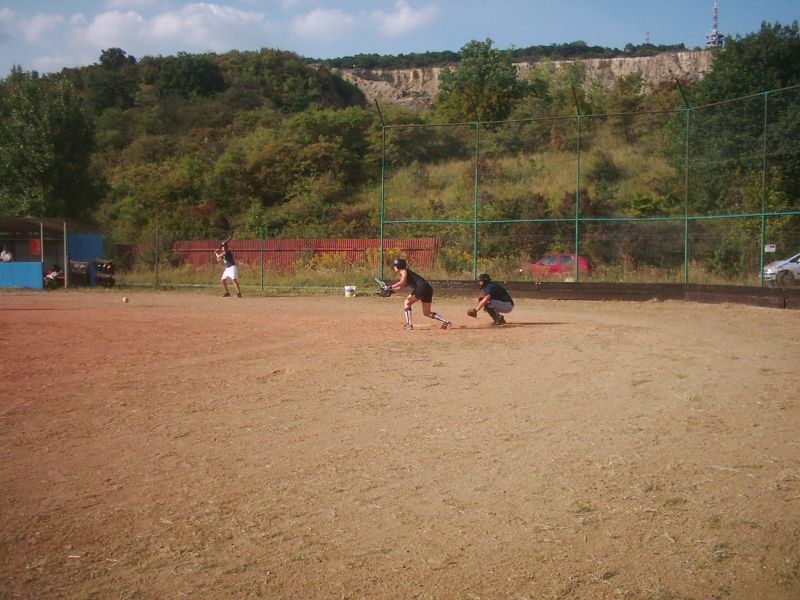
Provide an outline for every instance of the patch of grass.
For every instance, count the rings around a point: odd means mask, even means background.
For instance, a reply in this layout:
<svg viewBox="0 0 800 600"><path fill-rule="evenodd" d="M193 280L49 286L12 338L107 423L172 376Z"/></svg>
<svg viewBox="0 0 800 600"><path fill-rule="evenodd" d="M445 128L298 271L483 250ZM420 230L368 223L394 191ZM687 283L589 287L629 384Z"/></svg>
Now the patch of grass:
<svg viewBox="0 0 800 600"><path fill-rule="evenodd" d="M714 515L706 522L706 526L711 529L716 529L721 527L722 523L722 518L718 515Z"/></svg>
<svg viewBox="0 0 800 600"><path fill-rule="evenodd" d="M715 545L712 551L712 559L717 562L722 562L735 555L735 553L729 545L725 543L720 543Z"/></svg>
<svg viewBox="0 0 800 600"><path fill-rule="evenodd" d="M800 578L800 560L796 560L787 558L784 558L784 563L778 575L779 582L783 585L795 584Z"/></svg>
<svg viewBox="0 0 800 600"><path fill-rule="evenodd" d="M687 503L687 500L685 498L677 497L673 497L665 500L664 502L664 506L667 507L679 506Z"/></svg>
<svg viewBox="0 0 800 600"><path fill-rule="evenodd" d="M611 569L613 570L608 570L603 573L601 577L602 581L607 581L613 578L618 575L618 571Z"/></svg>

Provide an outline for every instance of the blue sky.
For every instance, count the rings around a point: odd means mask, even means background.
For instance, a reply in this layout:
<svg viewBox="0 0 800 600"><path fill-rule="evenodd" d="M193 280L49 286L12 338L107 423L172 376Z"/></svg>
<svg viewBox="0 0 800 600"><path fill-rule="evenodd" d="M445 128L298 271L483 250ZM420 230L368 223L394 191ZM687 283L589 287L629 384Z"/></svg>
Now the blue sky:
<svg viewBox="0 0 800 600"><path fill-rule="evenodd" d="M392 54L460 49L469 40L491 38L499 49L583 40L589 44L621 48L628 43L664 44L685 43L688 47L703 46L711 26L713 0L518 0L483 1L469 0L215 0L201 3L178 0L0 0L0 78L7 76L13 64L42 73L96 63L103 48L118 47L136 57L212 51L251 50L267 47L292 51L306 57L328 58L365 53ZM800 4L795 0L719 0L719 30L726 34L745 34L758 30L762 21L789 24L800 17Z"/></svg>

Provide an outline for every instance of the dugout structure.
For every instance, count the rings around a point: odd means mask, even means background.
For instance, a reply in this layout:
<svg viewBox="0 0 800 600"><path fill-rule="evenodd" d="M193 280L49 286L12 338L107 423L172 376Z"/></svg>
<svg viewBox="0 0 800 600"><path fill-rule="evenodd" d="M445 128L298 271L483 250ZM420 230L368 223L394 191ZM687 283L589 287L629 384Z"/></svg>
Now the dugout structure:
<svg viewBox="0 0 800 600"><path fill-rule="evenodd" d="M572 88L573 115L558 117L535 117L508 121L441 124L388 124L382 120L380 204L380 237L440 237L442 250L434 276L439 279L475 279L481 271L507 281L531 279L524 266L549 253L559 252L587 256L593 267L590 274L575 272L556 277L571 282L594 282L764 285L764 264L800 251L800 85L768 91L713 104L692 106L678 84L675 109L586 113L587 95ZM381 265L387 263L381 243Z"/></svg>
<svg viewBox="0 0 800 600"><path fill-rule="evenodd" d="M0 288L25 288L42 289L44 274L51 265L58 265L65 271L64 283L66 287L82 285L96 285L96 259L103 256L103 236L96 228L74 220L51 218L9 218L0 220L0 246L6 248L13 256L12 262L0 262Z"/></svg>

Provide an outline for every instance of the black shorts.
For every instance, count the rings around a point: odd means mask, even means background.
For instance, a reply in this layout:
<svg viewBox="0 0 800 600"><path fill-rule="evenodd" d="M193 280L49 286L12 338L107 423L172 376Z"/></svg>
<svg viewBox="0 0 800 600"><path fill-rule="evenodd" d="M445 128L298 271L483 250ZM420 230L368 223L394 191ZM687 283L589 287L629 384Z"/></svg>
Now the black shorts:
<svg viewBox="0 0 800 600"><path fill-rule="evenodd" d="M426 283L417 286L413 291L412 295L422 302L425 303L431 303L433 296L433 287Z"/></svg>

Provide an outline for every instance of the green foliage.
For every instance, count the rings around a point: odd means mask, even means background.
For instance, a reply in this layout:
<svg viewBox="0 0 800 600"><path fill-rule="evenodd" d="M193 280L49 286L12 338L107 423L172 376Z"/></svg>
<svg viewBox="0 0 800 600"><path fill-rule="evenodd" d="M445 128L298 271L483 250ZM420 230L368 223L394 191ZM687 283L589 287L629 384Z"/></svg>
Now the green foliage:
<svg viewBox="0 0 800 600"><path fill-rule="evenodd" d="M724 236L720 244L715 248L711 259L708 264L709 269L712 273L729 277L733 277L738 273L742 273L743 261L743 256L740 243L728 236Z"/></svg>
<svg viewBox="0 0 800 600"><path fill-rule="evenodd" d="M692 102L700 107L691 114L691 178L698 183L692 191L692 208L698 212L708 213L729 211L738 186L748 173L763 170L763 151L767 152L767 162L780 161L787 176L779 178L786 184L785 193L791 197L800 197L800 99L796 93L775 93L765 97L755 96L746 101L720 105L712 103L762 90L775 90L800 84L800 34L796 21L790 26L763 24L759 32L731 40L716 54L712 72L694 87ZM764 145L765 109L766 109L768 145Z"/></svg>
<svg viewBox="0 0 800 600"><path fill-rule="evenodd" d="M499 51L490 40L468 42L460 52L399 57L451 65L441 80L442 95L434 112L380 104L386 127L358 90L329 69L336 61L312 64L292 53L273 50L136 59L117 47L104 50L97 64L46 78L16 72L0 84L0 210L97 219L113 242L151 241L157 226L162 246L172 239L210 237L235 229L240 236L297 237L376 236L380 217L378 198L385 198L386 217L432 222L387 225L387 236L438 237L442 245L439 267L446 273L471 273L475 192L479 219L501 221L480 226L478 248L482 261L499 274L552 250L573 252L577 175L580 179L580 213L583 217L683 215L687 113L664 114L683 104L674 82L647 93L639 76L619 77L610 89L588 80L581 60L558 67L546 60L520 77L511 60L526 60L525 50ZM767 178L763 177L764 96L691 110L688 209L693 213L795 209L800 192L800 95L791 90L767 96ZM797 27L764 26L759 34L732 41L716 58L714 72L687 91L696 105L797 83ZM682 222L614 223L582 222L580 248L606 276L628 276L636 266L683 273ZM693 267L710 277L727 278L754 267L753 252L761 231L749 224L694 224ZM536 50L537 59L612 55L606 50L575 42ZM780 217L766 222L767 237L785 247L795 242L798 218ZM390 58L361 54L343 67L370 68L387 65ZM108 182L104 200L95 210L96 191L102 182L93 169L102 170ZM336 258L304 270L343 268ZM651 52L652 48L630 46L625 55ZM561 222L507 222L557 217ZM580 122L580 170L575 169ZM458 219L465 223L442 225L438 219ZM98 146L90 145L94 127Z"/></svg>
<svg viewBox="0 0 800 600"><path fill-rule="evenodd" d="M68 79L64 77L40 78L36 75L15 68L0 89L0 214L9 215L86 218L98 199L99 180L91 169L91 156L95 142L93 124L87 116L81 99Z"/></svg>
<svg viewBox="0 0 800 600"><path fill-rule="evenodd" d="M589 46L585 41L575 41L570 43L542 45L511 49L511 54L514 61L535 61L563 59L609 58L624 56L650 56L664 52L678 52L688 50L683 43L672 45L635 44L627 43L623 49L595 46ZM362 54L324 60L320 61L331 68L354 69L382 69L419 68L452 65L460 61L461 53L449 51L429 51L429 52L392 55Z"/></svg>
<svg viewBox="0 0 800 600"><path fill-rule="evenodd" d="M326 67L312 69L293 53L269 49L262 49L257 52L242 52L232 51L218 58L220 66L226 74L230 85L244 89L257 91L258 95L277 108L291 112L300 112L315 104L332 108L365 104L364 97L357 87L332 74Z"/></svg>
<svg viewBox="0 0 800 600"><path fill-rule="evenodd" d="M510 53L492 49L493 41L487 38L486 42L471 41L462 48L460 53L461 59L454 72L445 67L440 76L440 85L438 97L438 112L445 120L456 121L491 121L505 119L511 111L515 102L524 95L524 86L517 78L517 73Z"/></svg>
<svg viewBox="0 0 800 600"><path fill-rule="evenodd" d="M608 112L619 114L614 119L615 126L623 133L626 141L630 144L636 140L638 134L634 130L635 117L633 113L641 111L643 102L642 92L643 82L639 74L633 73L626 76L617 77L609 94L606 107Z"/></svg>
<svg viewBox="0 0 800 600"><path fill-rule="evenodd" d="M763 24L759 31L749 35L728 40L725 47L716 53L711 72L694 88L693 104L702 104L745 95L759 91L774 90L791 85L800 84L800 30L796 21L788 26Z"/></svg>
<svg viewBox="0 0 800 600"><path fill-rule="evenodd" d="M128 56L126 52L118 48L112 48L103 51L100 58L100 64L86 69L85 76L86 93L88 103L97 115L108 109L126 110L134 106L135 95L139 85L139 79L136 60L134 56Z"/></svg>
<svg viewBox="0 0 800 600"><path fill-rule="evenodd" d="M210 56L196 55L181 52L174 56L160 57L154 60L154 67L158 74L155 84L157 94L162 97L177 96L186 99L197 97L207 97L222 91L225 87L224 77L219 67Z"/></svg>
<svg viewBox="0 0 800 600"><path fill-rule="evenodd" d="M611 156L607 152L599 151L596 156L595 162L587 174L589 181L597 183L600 182L613 185L619 181L622 177L622 172Z"/></svg>

